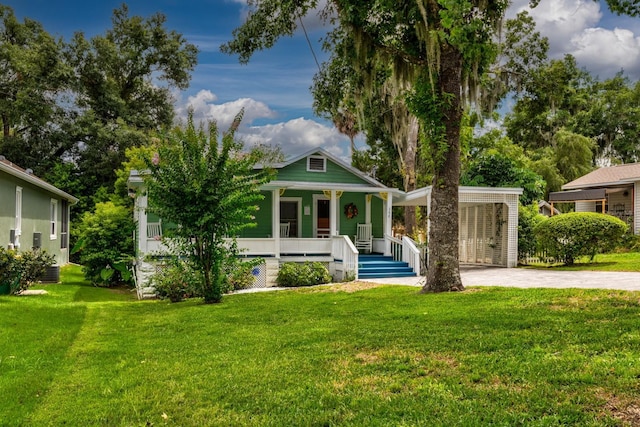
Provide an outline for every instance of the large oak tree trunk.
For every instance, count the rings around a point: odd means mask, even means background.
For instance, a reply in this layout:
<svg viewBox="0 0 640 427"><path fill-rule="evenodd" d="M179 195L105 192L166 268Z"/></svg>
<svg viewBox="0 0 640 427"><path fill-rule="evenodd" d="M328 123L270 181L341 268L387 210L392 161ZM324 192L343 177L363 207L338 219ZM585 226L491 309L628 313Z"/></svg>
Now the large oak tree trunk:
<svg viewBox="0 0 640 427"><path fill-rule="evenodd" d="M436 164L431 199L430 225L428 247L428 269L424 286L421 292L438 292L463 290L459 269L458 202L458 191L460 171L460 127L462 114L461 93L462 56L458 50L448 45L444 45L441 52L439 76L437 91L440 97L447 100L443 117L446 135L446 147L443 161Z"/></svg>

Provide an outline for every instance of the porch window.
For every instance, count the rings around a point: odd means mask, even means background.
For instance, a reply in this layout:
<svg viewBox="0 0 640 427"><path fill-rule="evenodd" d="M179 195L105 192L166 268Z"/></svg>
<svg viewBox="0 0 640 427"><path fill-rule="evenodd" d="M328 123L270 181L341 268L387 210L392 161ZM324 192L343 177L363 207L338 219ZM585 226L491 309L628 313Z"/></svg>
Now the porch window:
<svg viewBox="0 0 640 427"><path fill-rule="evenodd" d="M280 223L289 223L289 230L288 237L293 238L298 237L299 207L299 202L296 200L280 200Z"/></svg>
<svg viewBox="0 0 640 427"><path fill-rule="evenodd" d="M307 171L312 172L326 172L326 158L319 156L309 156L307 159Z"/></svg>

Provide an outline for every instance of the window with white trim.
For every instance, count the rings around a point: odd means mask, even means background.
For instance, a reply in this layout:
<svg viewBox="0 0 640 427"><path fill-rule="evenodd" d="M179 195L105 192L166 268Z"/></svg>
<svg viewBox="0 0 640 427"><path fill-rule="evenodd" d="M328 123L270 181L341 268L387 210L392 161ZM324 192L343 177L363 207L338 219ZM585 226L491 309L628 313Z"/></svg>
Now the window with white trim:
<svg viewBox="0 0 640 427"><path fill-rule="evenodd" d="M15 232L16 236L21 236L22 212L22 187L17 186L16 189L15 213Z"/></svg>
<svg viewBox="0 0 640 427"><path fill-rule="evenodd" d="M307 159L307 171L312 172L326 172L326 158L321 156L309 156Z"/></svg>
<svg viewBox="0 0 640 427"><path fill-rule="evenodd" d="M50 240L53 240L57 239L57 230L58 204L58 200L54 199L51 199L50 208Z"/></svg>

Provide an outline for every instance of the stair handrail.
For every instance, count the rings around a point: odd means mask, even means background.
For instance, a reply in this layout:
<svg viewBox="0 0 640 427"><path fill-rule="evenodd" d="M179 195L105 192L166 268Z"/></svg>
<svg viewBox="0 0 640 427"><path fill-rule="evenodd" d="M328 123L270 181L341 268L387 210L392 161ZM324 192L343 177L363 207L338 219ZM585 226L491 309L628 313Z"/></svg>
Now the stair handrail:
<svg viewBox="0 0 640 427"><path fill-rule="evenodd" d="M384 234L385 240L390 242L391 251L391 255L394 261L403 261L403 245L402 240L390 235Z"/></svg>
<svg viewBox="0 0 640 427"><path fill-rule="evenodd" d="M407 262L416 274L417 276L421 276L421 271L420 252L415 241L407 236L402 236L402 247L403 261Z"/></svg>
<svg viewBox="0 0 640 427"><path fill-rule="evenodd" d="M358 258L359 252L349 237L345 235L332 236L332 250L331 254L335 262L340 262L343 266L343 272L347 275L353 275L354 280L358 280Z"/></svg>

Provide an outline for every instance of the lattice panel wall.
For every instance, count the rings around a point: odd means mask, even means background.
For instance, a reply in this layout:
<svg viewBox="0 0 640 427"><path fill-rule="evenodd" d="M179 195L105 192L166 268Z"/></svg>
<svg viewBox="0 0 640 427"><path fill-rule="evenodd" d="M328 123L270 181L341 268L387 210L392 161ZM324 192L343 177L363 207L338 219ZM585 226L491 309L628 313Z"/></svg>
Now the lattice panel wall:
<svg viewBox="0 0 640 427"><path fill-rule="evenodd" d="M507 255L506 222L503 218L506 210L506 205L499 203L484 204L464 205L460 206L459 212L460 226L459 230L460 244L459 252L460 262L465 263L498 265L507 266Z"/></svg>
<svg viewBox="0 0 640 427"><path fill-rule="evenodd" d="M261 263L253 268L251 272L254 278L254 282L251 288L264 288L268 287L267 284L267 268L265 263Z"/></svg>

